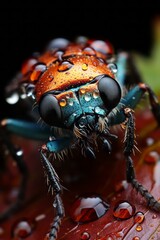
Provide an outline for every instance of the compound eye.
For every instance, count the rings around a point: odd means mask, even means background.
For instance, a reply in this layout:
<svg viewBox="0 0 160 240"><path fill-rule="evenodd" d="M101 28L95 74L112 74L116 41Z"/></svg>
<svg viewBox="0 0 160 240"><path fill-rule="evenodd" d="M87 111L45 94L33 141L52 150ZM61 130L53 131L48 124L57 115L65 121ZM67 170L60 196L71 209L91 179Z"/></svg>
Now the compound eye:
<svg viewBox="0 0 160 240"><path fill-rule="evenodd" d="M40 99L39 108L39 112L41 117L45 122L51 126L60 126L61 120L61 110L59 104L58 105L58 100L51 94L46 94L48 95L43 96L41 100Z"/></svg>
<svg viewBox="0 0 160 240"><path fill-rule="evenodd" d="M112 78L108 76L104 76L99 80L98 85L98 87L100 94L101 97L107 110L111 110L115 107L116 107L119 102L121 98L121 90L120 86L117 81Z"/></svg>

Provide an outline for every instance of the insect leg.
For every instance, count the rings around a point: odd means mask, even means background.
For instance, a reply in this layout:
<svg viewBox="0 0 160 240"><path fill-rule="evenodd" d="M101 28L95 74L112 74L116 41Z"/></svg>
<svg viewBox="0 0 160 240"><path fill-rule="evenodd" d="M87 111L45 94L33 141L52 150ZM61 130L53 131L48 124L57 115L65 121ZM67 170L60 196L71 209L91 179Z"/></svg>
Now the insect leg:
<svg viewBox="0 0 160 240"><path fill-rule="evenodd" d="M126 173L127 181L132 184L133 187L145 198L147 202L149 207L157 211L160 211L160 204L148 191L148 190L143 187L143 185L138 182L135 176L134 168L133 163L131 156L130 156L133 150L134 144L134 123L133 112L131 109L127 108L124 109L124 113L126 116L127 121L126 125L125 144L124 154L126 159Z"/></svg>
<svg viewBox="0 0 160 240"><path fill-rule="evenodd" d="M25 196L25 192L28 176L28 171L27 167L23 158L23 152L18 150L17 152L17 149L11 141L8 133L14 133L14 134L22 136L26 138L41 140L47 139L47 137L49 137L50 132L48 128L44 129L41 128L35 123L22 120L12 119L5 119L1 121L0 126L0 139L5 146L7 148L13 159L16 163L22 176L21 183L19 188L19 192L17 198L17 199L7 210L0 214L0 219L1 221L8 218L13 212L17 211L23 202L24 196ZM4 161L4 159L1 160Z"/></svg>
<svg viewBox="0 0 160 240"><path fill-rule="evenodd" d="M139 83L139 84L130 90L121 100L116 109L117 109L116 113L113 114L112 111L109 117L108 125L115 125L124 122L126 117L124 113L124 107L129 107L127 108L135 109L146 92L149 96L150 105L151 103L151 108L152 112L158 123L160 126L160 105L156 96L149 86L143 83Z"/></svg>
<svg viewBox="0 0 160 240"><path fill-rule="evenodd" d="M140 89L141 89L145 92L147 92L149 96L149 100L151 105L151 109L154 116L158 123L159 126L160 124L160 105L158 101L158 99L154 92L153 91L149 86L144 83L140 83L139 85Z"/></svg>
<svg viewBox="0 0 160 240"><path fill-rule="evenodd" d="M62 187L60 183L60 181L56 172L49 160L47 156L48 153L52 153L55 154L68 147L69 147L71 140L71 138L64 137L53 141L48 142L47 144L42 146L40 151L42 159L42 163L46 176L47 174L48 181L54 192L55 196L55 198L53 206L54 206L56 210L56 214L52 223L49 235L49 240L53 240L57 239L57 236L61 222L65 214L65 213L61 196L62 194Z"/></svg>
<svg viewBox="0 0 160 240"><path fill-rule="evenodd" d="M0 138L4 145L6 146L14 160L16 162L19 169L22 174L22 177L21 182L17 199L9 208L0 214L0 221L2 221L6 219L12 214L19 209L19 208L23 202L24 197L25 193L26 185L28 177L28 170L26 165L23 159L23 152L19 151L17 153L17 151L16 147L12 144L2 127L0 127Z"/></svg>

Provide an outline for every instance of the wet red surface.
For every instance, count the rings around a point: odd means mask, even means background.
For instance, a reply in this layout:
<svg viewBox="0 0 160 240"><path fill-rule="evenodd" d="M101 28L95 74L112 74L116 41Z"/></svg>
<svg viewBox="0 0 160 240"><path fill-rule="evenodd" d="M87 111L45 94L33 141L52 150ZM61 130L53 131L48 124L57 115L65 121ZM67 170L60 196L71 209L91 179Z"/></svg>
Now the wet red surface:
<svg viewBox="0 0 160 240"><path fill-rule="evenodd" d="M123 131L119 127L116 132L119 137L118 142L117 140L112 144L113 150L110 155L101 151L97 153L97 160L93 161L84 158L77 152L65 159L65 161L57 161L56 168L58 174L64 187L63 198L66 214L61 226L58 236L58 240L68 240L72 239L77 240L83 239L96 240L111 240L118 239L133 240L160 239L160 213L150 210L146 205L146 201L126 182L125 173L125 163L123 153ZM52 207L54 197L48 190L42 167L38 150L42 143L25 139L12 135L12 140L24 150L24 159L29 169L29 176L24 204L15 214L5 221L0 224L0 240L20 239L35 240L47 239L46 235L49 231L54 214L54 210ZM156 128L156 124L149 110L136 113L136 122L137 146L140 151L135 150L135 155L133 155L137 179L154 195L156 199L160 199L160 129ZM87 193L88 197L94 196L101 198L107 204L109 204L109 209L102 214L100 207L99 217L93 218L83 222L75 221L70 213L74 211L75 202L78 196L85 197ZM21 176L16 166L8 155L6 159L9 170L1 175L0 190L0 209L1 211L15 200L20 177ZM115 216L116 207L121 202L128 202L117 213L119 217Z"/></svg>

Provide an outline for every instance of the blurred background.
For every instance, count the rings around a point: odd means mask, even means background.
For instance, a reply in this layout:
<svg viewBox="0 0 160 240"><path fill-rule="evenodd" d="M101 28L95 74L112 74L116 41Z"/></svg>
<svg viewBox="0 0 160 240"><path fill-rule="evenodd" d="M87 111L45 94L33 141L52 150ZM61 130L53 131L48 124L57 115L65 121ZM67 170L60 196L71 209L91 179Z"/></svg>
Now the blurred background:
<svg viewBox="0 0 160 240"><path fill-rule="evenodd" d="M66 2L66 6L60 2L56 5L49 5L44 3L45 6L41 7L37 6L25 7L1 7L0 12L0 36L1 46L0 50L1 62L1 77L0 100L4 107L1 116L5 115L8 108L4 100L4 88L14 76L21 67L22 62L32 54L32 52L41 51L48 41L56 37L64 37L72 40L79 35L87 36L89 38L98 38L107 39L112 43L116 50L121 49L128 51L133 51L138 53L143 56L148 57L150 56L153 43L153 23L155 18L160 17L158 2L149 1L142 6L134 6L130 0L130 6L126 6L122 5L118 7L115 2L112 7L106 3L106 5L99 4L99 5L92 8L92 6L87 7L85 3L76 3L74 7L71 3Z"/></svg>

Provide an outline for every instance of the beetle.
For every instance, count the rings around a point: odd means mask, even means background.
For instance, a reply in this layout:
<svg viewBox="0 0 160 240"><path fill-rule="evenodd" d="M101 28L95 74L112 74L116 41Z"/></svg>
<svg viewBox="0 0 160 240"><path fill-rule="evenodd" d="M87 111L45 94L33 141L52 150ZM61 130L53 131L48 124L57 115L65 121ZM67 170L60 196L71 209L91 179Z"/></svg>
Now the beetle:
<svg viewBox="0 0 160 240"><path fill-rule="evenodd" d="M130 54L120 51L116 53L111 43L105 40L89 40L85 37L81 36L72 42L64 38L56 38L49 42L44 51L39 54L34 54L22 64L22 67L10 85L6 87L6 100L10 103L16 103L20 97L31 99L33 103L37 105L39 115L46 125L46 129L42 129L37 123L22 120L12 119L5 119L1 121L1 136L12 155L23 175L21 187L16 204L10 208L0 216L0 220L6 218L9 214L15 210L19 203L23 198L25 186L27 178L27 171L22 160L23 156L16 154L16 149L5 135L5 130L27 137L38 139L42 139L46 136L50 136L48 141L42 145L39 152L41 157L43 167L47 176L49 183L53 190L55 195L54 200L54 206L56 211L50 231L49 236L49 240L56 240L61 222L65 214L63 203L61 198L62 194L62 187L53 165L50 161L50 156L54 158L68 149L74 147L80 148L83 155L88 158L95 159L95 152L94 147L100 139L107 152L112 152L111 143L113 139L119 137L111 133L111 126L122 125L125 132L124 147L124 156L126 163L126 179L146 200L150 208L160 212L160 204L136 179L132 157L132 155L135 145L135 132L134 109L146 93L148 93L151 110L159 126L160 123L160 105L156 96L150 87L143 82L136 69ZM57 135L57 129L62 130Z"/></svg>

